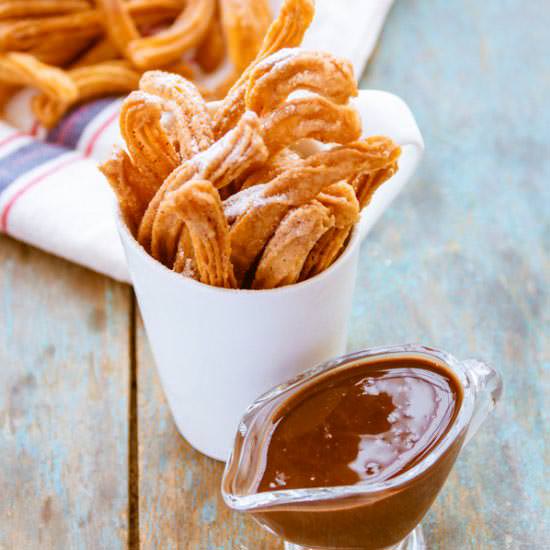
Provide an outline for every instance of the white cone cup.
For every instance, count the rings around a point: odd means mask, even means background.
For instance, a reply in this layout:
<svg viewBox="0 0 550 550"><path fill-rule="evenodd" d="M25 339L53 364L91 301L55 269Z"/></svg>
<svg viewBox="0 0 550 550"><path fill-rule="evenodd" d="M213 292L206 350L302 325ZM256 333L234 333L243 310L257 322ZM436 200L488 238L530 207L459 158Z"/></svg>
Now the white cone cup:
<svg viewBox="0 0 550 550"><path fill-rule="evenodd" d="M229 290L207 286L169 270L149 256L128 231L119 214L117 221L130 272L153 354L167 399L178 429L194 448L213 458L224 461L228 456L239 421L246 408L259 395L308 368L345 352L348 318L351 310L360 242L412 175L423 153L423 141L413 116L403 101L392 94L376 91L361 91L355 102L363 120L364 135L386 134L404 147L398 173L378 191L367 208L344 253L328 270L305 282L273 290Z"/></svg>

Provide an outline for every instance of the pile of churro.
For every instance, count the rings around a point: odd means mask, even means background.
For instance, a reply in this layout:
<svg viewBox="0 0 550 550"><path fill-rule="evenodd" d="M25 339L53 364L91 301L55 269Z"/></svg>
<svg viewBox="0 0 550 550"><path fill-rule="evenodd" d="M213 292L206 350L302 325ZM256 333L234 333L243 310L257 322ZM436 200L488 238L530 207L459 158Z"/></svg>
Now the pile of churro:
<svg viewBox="0 0 550 550"><path fill-rule="evenodd" d="M20 87L31 86L40 92L32 99L32 109L38 120L48 128L52 128L73 105L102 96L127 93L138 88L139 80L144 71L154 69L166 70L197 82L203 96L211 99L222 98L242 72L257 55L272 18L268 0L0 0L0 104L5 103Z"/></svg>
<svg viewBox="0 0 550 550"><path fill-rule="evenodd" d="M139 90L131 93L123 103L119 124L127 149L117 151L101 168L116 193L124 219L137 240L150 255L170 269L209 285L227 288L272 289L306 280L329 268L342 253L363 208L368 204L375 191L396 172L400 149L390 138L379 136L362 139L361 119L349 100L359 92L350 63L327 53L306 51L298 47L313 17L312 0L286 0L268 31L257 56L222 101L208 104L195 85L180 75L157 71L146 72L140 79Z"/></svg>

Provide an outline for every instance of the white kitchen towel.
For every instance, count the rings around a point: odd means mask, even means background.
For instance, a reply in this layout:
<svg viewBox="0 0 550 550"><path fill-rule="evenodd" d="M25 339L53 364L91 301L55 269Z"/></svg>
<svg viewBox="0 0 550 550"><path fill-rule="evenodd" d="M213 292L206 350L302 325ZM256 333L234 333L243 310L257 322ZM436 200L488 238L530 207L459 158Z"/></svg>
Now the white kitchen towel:
<svg viewBox="0 0 550 550"><path fill-rule="evenodd" d="M125 282L130 281L114 221L114 198L105 180L97 169L97 163L107 158L114 145L122 145L117 123L121 98L104 98L78 107L66 115L55 129L48 131L37 123L30 110L31 90L24 90L7 105L4 121L0 121L0 231L59 256ZM362 73L378 37L393 0L317 0L315 19L304 41L304 48L328 51L351 60L358 76ZM275 11L283 0L272 0Z"/></svg>

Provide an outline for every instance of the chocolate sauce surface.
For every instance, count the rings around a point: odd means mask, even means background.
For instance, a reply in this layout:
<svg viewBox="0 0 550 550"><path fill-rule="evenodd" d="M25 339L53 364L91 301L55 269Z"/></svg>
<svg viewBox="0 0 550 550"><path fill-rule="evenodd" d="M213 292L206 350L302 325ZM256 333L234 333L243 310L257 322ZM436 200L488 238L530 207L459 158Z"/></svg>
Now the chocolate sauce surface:
<svg viewBox="0 0 550 550"><path fill-rule="evenodd" d="M273 427L267 448L266 466L256 491L338 486L378 482L390 479L408 470L429 454L450 429L462 403L462 390L459 382L452 373L442 366L419 358L395 358L360 364L325 376L293 395L281 406L272 419Z"/></svg>

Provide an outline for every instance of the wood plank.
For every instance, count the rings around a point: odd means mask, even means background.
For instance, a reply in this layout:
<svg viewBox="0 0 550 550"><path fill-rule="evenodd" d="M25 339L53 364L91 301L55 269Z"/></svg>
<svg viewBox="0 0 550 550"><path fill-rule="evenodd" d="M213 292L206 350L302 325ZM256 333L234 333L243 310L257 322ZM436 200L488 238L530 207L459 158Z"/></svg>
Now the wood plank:
<svg viewBox="0 0 550 550"><path fill-rule="evenodd" d="M189 549L212 550L224 549L255 550L275 550L283 546L249 519L230 511L224 504L220 492L220 483L223 465L202 455L193 449L178 433L171 417L150 352L141 320L137 321L137 356L139 459L139 518L140 548L144 550L160 548L167 549Z"/></svg>
<svg viewBox="0 0 550 550"><path fill-rule="evenodd" d="M364 245L350 336L350 348L414 341L444 348L462 358L476 355L492 362L503 373L505 384L504 403L463 453L425 524L430 548L527 550L547 547L550 536L547 471L548 381L550 349L547 334L549 305L548 216L550 168L550 118L542 89L547 89L549 34L542 14L548 12L547 0L524 2L437 0L426 2L396 2L386 26L378 53L363 82L369 87L392 91L407 99L426 138L426 156L416 180L390 210Z"/></svg>
<svg viewBox="0 0 550 550"><path fill-rule="evenodd" d="M97 548L126 548L128 523L127 510L127 438L130 288L4 237L0 237L0 363L2 370L2 383L0 387L0 549Z"/></svg>

